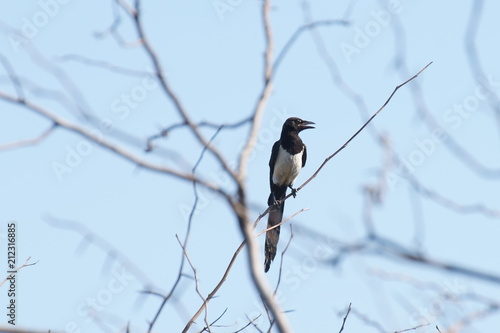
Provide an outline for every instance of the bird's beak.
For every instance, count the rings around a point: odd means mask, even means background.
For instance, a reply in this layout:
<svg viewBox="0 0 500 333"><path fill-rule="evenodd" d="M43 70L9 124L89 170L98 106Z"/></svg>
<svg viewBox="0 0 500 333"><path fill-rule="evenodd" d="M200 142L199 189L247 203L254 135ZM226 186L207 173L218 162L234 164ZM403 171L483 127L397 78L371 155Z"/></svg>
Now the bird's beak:
<svg viewBox="0 0 500 333"><path fill-rule="evenodd" d="M313 126L309 126L315 124L314 122L310 121L303 120L301 124L301 130L308 129L312 129L316 128Z"/></svg>

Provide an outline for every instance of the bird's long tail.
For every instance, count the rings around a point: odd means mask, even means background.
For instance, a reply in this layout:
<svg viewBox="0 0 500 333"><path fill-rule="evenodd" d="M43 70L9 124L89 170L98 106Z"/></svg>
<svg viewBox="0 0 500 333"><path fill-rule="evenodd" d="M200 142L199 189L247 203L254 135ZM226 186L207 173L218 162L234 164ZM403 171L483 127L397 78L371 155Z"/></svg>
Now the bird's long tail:
<svg viewBox="0 0 500 333"><path fill-rule="evenodd" d="M265 249L265 260L264 264L265 268L265 272L268 272L270 266L276 255L277 251L277 246L279 238L280 230L280 226L266 232ZM267 228L274 226L282 221L284 209L284 201L280 203L272 206L270 212L269 212ZM275 199L279 201L285 197L286 189L285 187L285 192L281 193L278 195L275 194ZM272 193L267 203L270 205L272 204Z"/></svg>

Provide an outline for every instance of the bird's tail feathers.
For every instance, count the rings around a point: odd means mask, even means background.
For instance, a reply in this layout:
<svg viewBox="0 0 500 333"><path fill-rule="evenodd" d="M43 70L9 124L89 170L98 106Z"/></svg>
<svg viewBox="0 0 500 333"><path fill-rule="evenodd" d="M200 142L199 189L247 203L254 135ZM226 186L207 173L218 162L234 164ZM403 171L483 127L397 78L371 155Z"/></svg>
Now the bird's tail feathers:
<svg viewBox="0 0 500 333"><path fill-rule="evenodd" d="M280 226L266 232L265 249L265 260L264 264L265 268L265 272L268 272L270 266L276 255L277 251L277 246L279 238L280 230ZM280 203L272 206L269 213L268 220L267 228L274 226L282 221L284 209L284 202ZM276 200L280 200L284 198L285 194L274 197Z"/></svg>

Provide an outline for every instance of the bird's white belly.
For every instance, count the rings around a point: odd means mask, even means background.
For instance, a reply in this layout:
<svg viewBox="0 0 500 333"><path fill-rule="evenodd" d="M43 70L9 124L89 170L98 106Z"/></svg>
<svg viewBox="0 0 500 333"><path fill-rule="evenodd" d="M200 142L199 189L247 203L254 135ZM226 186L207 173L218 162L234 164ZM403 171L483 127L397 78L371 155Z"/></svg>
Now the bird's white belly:
<svg viewBox="0 0 500 333"><path fill-rule="evenodd" d="M302 167L302 156L303 152L293 155L288 153L287 151L280 147L276 161L273 174L273 183L280 185L292 185L300 172Z"/></svg>

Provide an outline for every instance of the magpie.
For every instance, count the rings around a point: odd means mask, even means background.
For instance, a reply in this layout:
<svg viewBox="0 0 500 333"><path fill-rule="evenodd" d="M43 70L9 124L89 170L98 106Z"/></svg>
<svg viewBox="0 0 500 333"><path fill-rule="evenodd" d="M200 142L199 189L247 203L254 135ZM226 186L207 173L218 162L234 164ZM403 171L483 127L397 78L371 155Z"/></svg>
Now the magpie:
<svg viewBox="0 0 500 333"><path fill-rule="evenodd" d="M267 228L274 226L282 221L284 206L284 201L280 202L286 195L287 188L290 188L294 197L296 196L296 189L292 187L295 180L302 168L306 165L307 153L306 147L299 136L299 134L302 130L315 128L311 125L316 123L295 117L291 117L286 120L283 125L280 139L274 143L269 163L270 171L270 188L271 192L268 199L268 206L271 206L268 218L268 223ZM265 272L268 272L270 266L276 255L280 230L279 226L271 230L267 231L265 243Z"/></svg>

